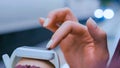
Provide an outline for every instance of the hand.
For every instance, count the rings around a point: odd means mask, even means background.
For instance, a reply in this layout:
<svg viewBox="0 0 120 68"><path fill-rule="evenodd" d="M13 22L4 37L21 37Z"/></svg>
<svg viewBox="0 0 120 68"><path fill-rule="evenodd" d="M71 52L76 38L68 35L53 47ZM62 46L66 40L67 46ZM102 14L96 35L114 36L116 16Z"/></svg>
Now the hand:
<svg viewBox="0 0 120 68"><path fill-rule="evenodd" d="M55 32L52 37L50 41L47 46L50 50L51 49L55 48L59 43L60 45L60 46L67 62L70 66L70 68L103 68L105 67L108 60L109 55L108 53L107 44L106 33L97 26L94 21L90 18L89 18L87 22L87 26L85 26L81 24L78 23L77 20L70 10L71 9L66 8L62 8L62 9L55 10L49 13L48 18L47 25L45 20L41 18L40 21L40 22L43 26L44 27L54 32Z"/></svg>

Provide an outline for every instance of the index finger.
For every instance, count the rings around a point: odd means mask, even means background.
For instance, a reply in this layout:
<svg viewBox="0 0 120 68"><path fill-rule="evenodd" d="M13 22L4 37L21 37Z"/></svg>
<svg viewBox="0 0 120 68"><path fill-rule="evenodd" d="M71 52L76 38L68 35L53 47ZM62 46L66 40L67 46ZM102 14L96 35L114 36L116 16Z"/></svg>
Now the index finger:
<svg viewBox="0 0 120 68"><path fill-rule="evenodd" d="M59 25L61 25L63 22L67 21L68 19L69 21L77 21L77 18L72 14L71 10L69 8L61 8L61 9L57 9L57 10L55 10L49 13L47 17L47 20L50 20L48 22L45 22L45 21L43 22L44 25L42 26L53 31L53 32L55 32L59 26ZM57 28L56 27L57 27ZM56 29L55 28L56 28Z"/></svg>
<svg viewBox="0 0 120 68"><path fill-rule="evenodd" d="M85 33L86 29L86 27L85 26L78 23L74 23L71 21L66 21L66 22L62 24L60 28L54 33L51 39L47 45L47 47L45 48L51 49L55 48L58 44L62 42L62 40L67 39L65 38L69 36L68 35L72 34L70 35L74 34L75 35L80 35L81 36ZM64 47L65 49L65 46Z"/></svg>
<svg viewBox="0 0 120 68"><path fill-rule="evenodd" d="M62 9L57 9L53 11L48 14L47 18L51 19L51 23L50 21L51 24L59 23L63 23L63 22L68 20L71 21L75 21L76 23L77 20L75 16L73 14L69 8L60 8Z"/></svg>

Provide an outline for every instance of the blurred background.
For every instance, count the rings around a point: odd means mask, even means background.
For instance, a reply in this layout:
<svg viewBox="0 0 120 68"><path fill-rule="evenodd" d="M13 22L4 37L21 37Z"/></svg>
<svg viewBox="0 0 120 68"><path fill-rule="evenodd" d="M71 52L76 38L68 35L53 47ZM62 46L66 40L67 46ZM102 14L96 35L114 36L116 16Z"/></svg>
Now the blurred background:
<svg viewBox="0 0 120 68"><path fill-rule="evenodd" d="M53 33L46 29L41 27L41 26L38 21L40 17L46 17L49 12L55 9L66 7L69 7L78 19L81 24L85 25L86 21L89 17L92 17L97 23L99 27L106 31L108 38L108 46L110 54L110 56L111 58L113 54L116 46L115 47L116 36L120 30L120 0L0 0L0 68L5 68L5 67L2 61L2 55L6 53L10 55L12 55L11 54L15 48L22 46L26 46L45 47L48 41L51 37ZM59 48L56 48L55 50L60 53L61 64L61 68L67 68L64 64L65 62L64 58Z"/></svg>

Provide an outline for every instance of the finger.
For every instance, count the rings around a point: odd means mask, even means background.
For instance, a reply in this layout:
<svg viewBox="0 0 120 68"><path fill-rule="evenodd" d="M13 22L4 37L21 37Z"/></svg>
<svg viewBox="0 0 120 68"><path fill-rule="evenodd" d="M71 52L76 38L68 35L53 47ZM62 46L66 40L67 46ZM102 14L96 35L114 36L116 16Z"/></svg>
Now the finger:
<svg viewBox="0 0 120 68"><path fill-rule="evenodd" d="M79 24L80 23L74 23L70 21L66 21L66 22L62 24L60 28L56 31L47 45L48 50L49 49L52 49L56 47L63 39L64 41L64 37L65 39L68 35L69 34L77 34L75 35L79 34L78 35L84 34L83 33L85 29L85 27L84 26Z"/></svg>
<svg viewBox="0 0 120 68"><path fill-rule="evenodd" d="M57 24L52 24L52 26L49 26L50 23L48 22L52 21L48 18L46 18L44 22L43 27L44 27L52 31L53 32L54 32L60 27L55 25Z"/></svg>
<svg viewBox="0 0 120 68"><path fill-rule="evenodd" d="M46 19L41 17L39 20L39 21L41 25L42 26L52 31L53 32L55 32L57 30L59 25L57 26L48 27L47 25L48 25L50 20L47 18Z"/></svg>
<svg viewBox="0 0 120 68"><path fill-rule="evenodd" d="M46 48L51 49L55 48L60 42L60 41L66 37L70 32L72 27L69 22L69 25L68 23L64 23L54 34L49 42L46 47Z"/></svg>
<svg viewBox="0 0 120 68"><path fill-rule="evenodd" d="M75 17L69 8L60 8L62 9L57 9L49 13L47 18L51 19L51 22L49 23L55 24L56 22L61 24L65 21L68 20L73 21L77 21L76 17Z"/></svg>
<svg viewBox="0 0 120 68"><path fill-rule="evenodd" d="M87 24L88 30L90 34L96 42L106 42L106 33L96 25L96 22L91 18L90 17L87 21Z"/></svg>
<svg viewBox="0 0 120 68"><path fill-rule="evenodd" d="M60 8L62 9L58 9L53 11L49 13L47 18L49 21L48 22L44 22L44 25L43 26L48 29L53 31L54 32L58 29L56 28L60 28L59 27L63 22L68 20L73 21L77 21L76 17L73 15L69 8Z"/></svg>

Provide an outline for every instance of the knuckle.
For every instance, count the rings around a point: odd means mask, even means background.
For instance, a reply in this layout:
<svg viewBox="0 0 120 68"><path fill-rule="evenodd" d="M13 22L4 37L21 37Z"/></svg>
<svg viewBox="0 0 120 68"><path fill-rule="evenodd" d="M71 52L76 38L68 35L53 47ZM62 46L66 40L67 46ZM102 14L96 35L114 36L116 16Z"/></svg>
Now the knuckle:
<svg viewBox="0 0 120 68"><path fill-rule="evenodd" d="M71 26L73 25L73 22L71 21L67 21L63 23L64 25Z"/></svg>
<svg viewBox="0 0 120 68"><path fill-rule="evenodd" d="M67 13L71 13L71 9L69 8L65 8L65 10Z"/></svg>
<svg viewBox="0 0 120 68"><path fill-rule="evenodd" d="M71 11L70 8L67 7L63 8L67 11Z"/></svg>

